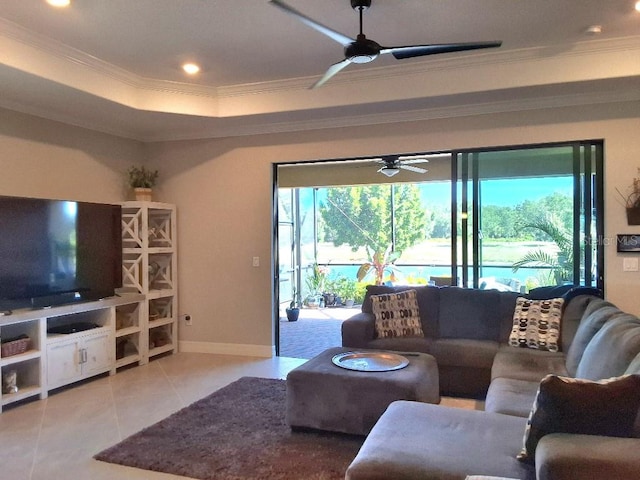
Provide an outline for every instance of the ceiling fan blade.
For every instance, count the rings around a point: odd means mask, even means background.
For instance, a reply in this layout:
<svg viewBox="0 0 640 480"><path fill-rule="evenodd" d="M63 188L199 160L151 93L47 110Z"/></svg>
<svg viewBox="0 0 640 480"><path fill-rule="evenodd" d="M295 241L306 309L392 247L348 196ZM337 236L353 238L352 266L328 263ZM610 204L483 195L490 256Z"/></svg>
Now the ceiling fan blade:
<svg viewBox="0 0 640 480"><path fill-rule="evenodd" d="M323 34L344 46L348 45L355 41L355 39L349 37L326 26L310 18L279 0L270 0L270 3L296 18L303 23L308 26Z"/></svg>
<svg viewBox="0 0 640 480"><path fill-rule="evenodd" d="M347 58L341 61L330 66L321 79L320 79L314 84L309 88L313 89L317 88L323 85L330 79L351 63Z"/></svg>
<svg viewBox="0 0 640 480"><path fill-rule="evenodd" d="M401 158L398 160L400 160L402 164L412 164L429 163L429 160L425 158L421 158L405 159Z"/></svg>
<svg viewBox="0 0 640 480"><path fill-rule="evenodd" d="M411 171L418 173L426 173L428 170L422 168L404 164L405 163L401 163L396 166L399 168Z"/></svg>
<svg viewBox="0 0 640 480"><path fill-rule="evenodd" d="M391 53L397 59L404 59L436 54L464 51L479 49L501 47L502 41L491 41L489 42L463 43L443 44L422 45L397 47L383 47L379 54L386 54Z"/></svg>

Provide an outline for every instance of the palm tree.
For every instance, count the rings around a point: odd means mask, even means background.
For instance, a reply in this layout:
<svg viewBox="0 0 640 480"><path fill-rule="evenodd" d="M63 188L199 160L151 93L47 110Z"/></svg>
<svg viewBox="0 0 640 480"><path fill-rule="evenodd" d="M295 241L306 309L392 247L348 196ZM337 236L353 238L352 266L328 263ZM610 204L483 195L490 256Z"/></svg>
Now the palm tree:
<svg viewBox="0 0 640 480"><path fill-rule="evenodd" d="M573 245L571 233L561 225L555 217L549 216L537 220L531 223L524 225L523 228L531 228L541 231L555 243L558 249L557 253L551 253L540 248L528 252L519 260L512 264L512 269L515 274L519 268L526 267L549 267L551 271L550 274L550 280L554 280L557 285L561 285L567 282L573 281Z"/></svg>

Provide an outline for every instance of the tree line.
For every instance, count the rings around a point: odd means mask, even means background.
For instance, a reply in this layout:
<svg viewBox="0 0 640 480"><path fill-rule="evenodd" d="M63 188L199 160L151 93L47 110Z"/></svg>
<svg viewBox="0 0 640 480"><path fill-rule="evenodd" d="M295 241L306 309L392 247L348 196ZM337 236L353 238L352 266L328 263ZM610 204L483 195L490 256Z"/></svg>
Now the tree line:
<svg viewBox="0 0 640 480"><path fill-rule="evenodd" d="M331 242L337 246L348 245L354 250L366 246L376 250L384 250L393 242L395 250L401 251L428 238L451 238L451 214L450 205L444 205L436 200L422 203L420 186L413 184L395 184L328 188L326 200L321 202L318 230L320 241ZM556 192L539 199L524 201L512 206L482 204L481 227L483 238L500 239L511 241L549 241L549 237L539 229L526 227L544 218L551 219L561 227L570 229L573 221L573 200L571 196Z"/></svg>

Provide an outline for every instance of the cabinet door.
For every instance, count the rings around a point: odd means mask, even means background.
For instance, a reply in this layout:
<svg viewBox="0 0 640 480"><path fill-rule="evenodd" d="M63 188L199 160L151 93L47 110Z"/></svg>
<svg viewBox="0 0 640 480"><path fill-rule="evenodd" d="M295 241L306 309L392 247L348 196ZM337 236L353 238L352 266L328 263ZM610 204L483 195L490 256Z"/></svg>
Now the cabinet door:
<svg viewBox="0 0 640 480"><path fill-rule="evenodd" d="M47 380L48 388L51 389L73 382L80 378L82 373L80 362L80 340L68 340L70 341L54 343L47 346Z"/></svg>
<svg viewBox="0 0 640 480"><path fill-rule="evenodd" d="M110 370L113 360L113 343L108 332L103 333L86 337L84 340L83 348L85 349L84 356L84 362L82 368L82 375L89 376Z"/></svg>

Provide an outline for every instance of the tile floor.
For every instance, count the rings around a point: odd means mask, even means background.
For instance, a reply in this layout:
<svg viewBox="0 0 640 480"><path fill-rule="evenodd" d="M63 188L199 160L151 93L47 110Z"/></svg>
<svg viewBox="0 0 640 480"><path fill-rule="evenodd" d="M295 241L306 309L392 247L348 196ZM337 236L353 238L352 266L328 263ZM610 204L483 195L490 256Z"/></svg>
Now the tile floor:
<svg viewBox="0 0 640 480"><path fill-rule="evenodd" d="M4 410L0 415L0 478L15 480L73 479L110 480L133 479L172 480L185 478L99 462L91 458L94 454L243 376L285 378L287 373L306 360L281 357L261 358L185 353L180 353L152 361L147 365L121 370L117 375L100 377L54 393L47 400L35 401ZM476 402L457 399L444 399L443 403L464 408L481 408Z"/></svg>

